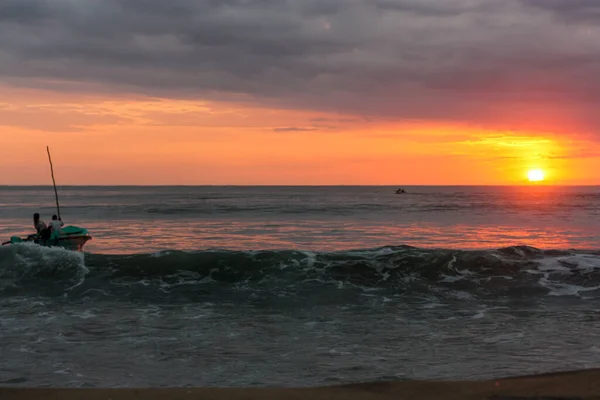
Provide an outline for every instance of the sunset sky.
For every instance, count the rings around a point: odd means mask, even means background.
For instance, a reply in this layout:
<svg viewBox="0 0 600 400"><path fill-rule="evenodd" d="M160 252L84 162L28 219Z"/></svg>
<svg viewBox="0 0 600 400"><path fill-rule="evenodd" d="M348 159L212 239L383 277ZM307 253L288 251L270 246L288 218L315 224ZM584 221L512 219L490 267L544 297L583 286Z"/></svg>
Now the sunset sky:
<svg viewBox="0 0 600 400"><path fill-rule="evenodd" d="M45 146L51 147L58 184L376 184L525 184L529 169L543 169L548 184L600 184L600 0L167 0L2 0L0 10L0 185L51 184Z"/></svg>

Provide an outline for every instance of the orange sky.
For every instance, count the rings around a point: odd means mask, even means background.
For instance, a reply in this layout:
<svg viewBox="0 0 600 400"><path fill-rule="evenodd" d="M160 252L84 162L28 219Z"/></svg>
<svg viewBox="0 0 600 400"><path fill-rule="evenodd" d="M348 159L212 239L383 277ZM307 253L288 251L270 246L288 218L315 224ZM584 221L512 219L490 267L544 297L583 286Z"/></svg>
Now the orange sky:
<svg viewBox="0 0 600 400"><path fill-rule="evenodd" d="M412 121L369 122L351 115L345 115L259 108L223 103L119 96L114 98L75 95L5 88L3 98L11 98L11 103L0 103L0 114L6 126L1 127L0 166L0 185L50 184L45 146L51 145L58 183L82 185L125 184L167 184L184 185L205 184L266 185L389 184L393 185L444 184L523 184L528 169L541 168L546 172L548 183L571 184L597 183L595 171L600 167L594 158L570 158L569 154L596 147L590 143L573 141L551 133L498 131L451 123Z"/></svg>
<svg viewBox="0 0 600 400"><path fill-rule="evenodd" d="M0 5L0 185L51 184L44 146L51 145L59 185L149 184L323 185L327 184L454 185L525 184L528 169L543 168L549 184L600 184L599 115L597 111L600 89L600 26L586 1L404 0L367 1L319 0L212 2L168 0L78 2L21 0Z"/></svg>

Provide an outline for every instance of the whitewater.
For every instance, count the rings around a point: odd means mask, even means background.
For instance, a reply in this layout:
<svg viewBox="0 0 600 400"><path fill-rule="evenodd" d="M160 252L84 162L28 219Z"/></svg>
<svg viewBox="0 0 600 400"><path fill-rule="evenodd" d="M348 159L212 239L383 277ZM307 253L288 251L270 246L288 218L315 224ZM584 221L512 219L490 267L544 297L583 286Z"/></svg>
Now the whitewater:
<svg viewBox="0 0 600 400"><path fill-rule="evenodd" d="M597 219L600 209L600 187L406 187L407 194L396 195L391 187L59 187L64 222L86 227L94 237L82 254L28 244L4 246L0 250L0 384L19 386L90 387L225 386L308 386L388 379L478 379L600 366L600 259ZM46 221L53 212L53 191L46 187L0 187L0 236L31 233L33 212L40 212Z"/></svg>

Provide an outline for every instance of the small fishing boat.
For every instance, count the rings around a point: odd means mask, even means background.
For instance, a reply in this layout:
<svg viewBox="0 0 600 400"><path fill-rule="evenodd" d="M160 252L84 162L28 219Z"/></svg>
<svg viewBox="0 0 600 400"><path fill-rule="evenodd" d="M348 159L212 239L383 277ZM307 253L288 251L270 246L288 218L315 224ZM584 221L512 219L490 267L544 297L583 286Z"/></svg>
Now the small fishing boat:
<svg viewBox="0 0 600 400"><path fill-rule="evenodd" d="M88 229L70 225L62 228L58 239L51 239L43 240L38 234L33 234L23 238L18 236L11 237L9 241L2 243L4 245L23 243L34 243L42 246L51 247L59 247L74 251L82 251L83 247L92 237L87 230Z"/></svg>
<svg viewBox="0 0 600 400"><path fill-rule="evenodd" d="M12 236L9 241L2 243L2 246L6 245L22 243L32 243L43 246L50 247L61 247L69 250L82 251L83 247L92 237L85 228L70 225L61 227L58 237L43 238L38 234L31 234L24 238L17 236ZM48 158L49 160L56 201L58 219L61 220L60 207L54 174L53 166L50 154L49 146L47 148Z"/></svg>

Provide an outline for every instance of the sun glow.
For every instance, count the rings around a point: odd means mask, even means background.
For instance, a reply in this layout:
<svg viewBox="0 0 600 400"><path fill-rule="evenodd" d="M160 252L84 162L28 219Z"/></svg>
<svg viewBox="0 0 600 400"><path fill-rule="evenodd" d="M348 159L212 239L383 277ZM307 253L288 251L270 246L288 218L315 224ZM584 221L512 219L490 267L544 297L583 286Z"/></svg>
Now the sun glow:
<svg viewBox="0 0 600 400"><path fill-rule="evenodd" d="M543 171L539 169L536 169L528 171L528 178L530 182L540 182L544 180L545 176L544 171Z"/></svg>

